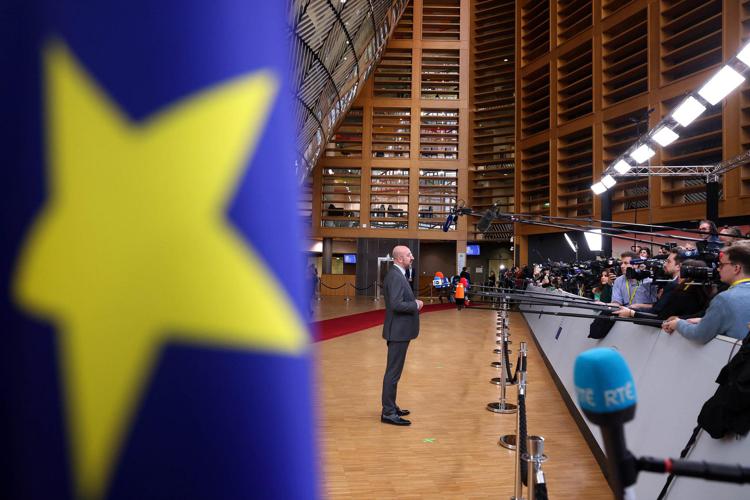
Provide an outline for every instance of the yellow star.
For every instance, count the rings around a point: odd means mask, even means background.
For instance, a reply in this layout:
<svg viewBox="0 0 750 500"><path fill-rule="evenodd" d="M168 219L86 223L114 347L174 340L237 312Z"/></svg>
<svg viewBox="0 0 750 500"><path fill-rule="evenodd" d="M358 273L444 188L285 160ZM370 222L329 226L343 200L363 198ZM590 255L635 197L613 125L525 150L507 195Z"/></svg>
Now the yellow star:
<svg viewBox="0 0 750 500"><path fill-rule="evenodd" d="M278 89L278 81L271 72L259 71L187 98L140 124L131 123L96 85L62 45L53 45L45 53L49 174L48 197L24 244L14 285L15 298L23 309L54 322L58 328L66 411L78 493L85 498L100 498L106 491L116 460L162 346L171 341L299 354L307 343L303 323L271 273L228 223L225 212L238 179L261 134Z"/></svg>

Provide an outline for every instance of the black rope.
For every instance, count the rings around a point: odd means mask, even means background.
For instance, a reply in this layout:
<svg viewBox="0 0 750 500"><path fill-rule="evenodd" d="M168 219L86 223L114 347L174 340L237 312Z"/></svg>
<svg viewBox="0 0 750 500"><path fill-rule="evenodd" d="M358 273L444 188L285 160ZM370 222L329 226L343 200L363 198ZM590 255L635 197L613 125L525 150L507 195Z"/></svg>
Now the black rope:
<svg viewBox="0 0 750 500"><path fill-rule="evenodd" d="M351 286L356 290L359 291L363 291L367 290L375 285L375 282L373 282L373 283L363 288L356 287L356 286L350 283L347 283Z"/></svg>
<svg viewBox="0 0 750 500"><path fill-rule="evenodd" d="M511 384L513 378L510 371L510 367L508 355L508 346L507 341L504 336L503 343L503 360L504 368L506 371L506 378Z"/></svg>
<svg viewBox="0 0 750 500"><path fill-rule="evenodd" d="M529 464L522 458L524 454L527 454L527 424L525 400L525 395L519 391L518 399L519 434L517 437L517 447L518 459L520 459L520 468L521 478L524 486L528 487L528 468Z"/></svg>
<svg viewBox="0 0 750 500"><path fill-rule="evenodd" d="M326 288L333 290L336 290L341 288L349 284L350 283L345 283L337 287L331 287L321 282L320 284Z"/></svg>
<svg viewBox="0 0 750 500"><path fill-rule="evenodd" d="M509 383L514 384L518 382L518 375L520 371L526 371L525 370L525 365L523 370L522 370L521 366L523 362L522 354L519 350L519 352L513 377L511 378Z"/></svg>
<svg viewBox="0 0 750 500"><path fill-rule="evenodd" d="M547 490L546 483L537 483L534 490L535 492L535 499L542 500L548 500L548 495Z"/></svg>
<svg viewBox="0 0 750 500"><path fill-rule="evenodd" d="M691 436L683 449L680 454L680 458L683 459L685 458L694 444L701 429L700 424L694 428ZM662 489L658 495L657 500L662 500L666 495L671 484L674 479L675 475L673 474L669 474Z"/></svg>

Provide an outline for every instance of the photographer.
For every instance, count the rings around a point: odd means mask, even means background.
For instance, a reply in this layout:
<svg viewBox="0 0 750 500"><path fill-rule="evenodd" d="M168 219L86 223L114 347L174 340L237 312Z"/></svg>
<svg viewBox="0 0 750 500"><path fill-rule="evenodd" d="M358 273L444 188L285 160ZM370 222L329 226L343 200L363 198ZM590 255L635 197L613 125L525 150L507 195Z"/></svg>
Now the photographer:
<svg viewBox="0 0 750 500"><path fill-rule="evenodd" d="M612 297L611 305L624 306L629 306L632 304L652 304L656 301L655 292L655 288L651 279L647 278L642 280L627 277L629 269L633 267L631 261L639 255L633 252L625 252L621 254L621 270L623 274L616 279L613 284Z"/></svg>
<svg viewBox="0 0 750 500"><path fill-rule="evenodd" d="M678 283L680 272L680 264L683 259L682 254L683 249L680 247L674 247L671 251L663 266L664 272L670 279L664 286L661 291L661 295L655 303L651 304L639 303L635 303L627 307L621 307L615 314L623 318L630 317L636 317L636 310L645 311L654 314L659 314L669 299L669 297Z"/></svg>
<svg viewBox="0 0 750 500"><path fill-rule="evenodd" d="M706 287L696 283L692 280L679 278L681 266L692 267L705 267L705 262L697 260L682 260L678 251L673 250L664 265L665 273L674 276L674 280L669 282L663 289L661 297L652 307L636 309L630 308L622 308L615 313L621 317L645 318L650 316L644 315L643 310L655 315L662 320L672 317L681 317L694 315L704 310L709 301L709 295Z"/></svg>
<svg viewBox="0 0 750 500"><path fill-rule="evenodd" d="M593 289L594 300L604 303L608 303L612 301L612 291L614 282L616 278L615 272L611 268L607 268L601 271L599 286Z"/></svg>
<svg viewBox="0 0 750 500"><path fill-rule="evenodd" d="M705 344L718 335L724 335L742 340L747 334L747 325L750 320L750 266L750 245L742 244L737 244L730 247L725 247L720 255L718 271L722 282L729 285L729 289L716 295L712 300L702 319L689 321L676 318L671 318L664 322L662 327L667 333L678 332L686 338Z"/></svg>
<svg viewBox="0 0 750 500"><path fill-rule="evenodd" d="M741 230L737 227L733 226L724 226L719 233L719 238L722 242L724 246L730 246L742 236Z"/></svg>
<svg viewBox="0 0 750 500"><path fill-rule="evenodd" d="M718 251L723 245L718 235L718 229L715 223L710 220L701 220L697 229L701 232L708 235L704 239L704 244L702 249L700 244L698 247L703 251Z"/></svg>

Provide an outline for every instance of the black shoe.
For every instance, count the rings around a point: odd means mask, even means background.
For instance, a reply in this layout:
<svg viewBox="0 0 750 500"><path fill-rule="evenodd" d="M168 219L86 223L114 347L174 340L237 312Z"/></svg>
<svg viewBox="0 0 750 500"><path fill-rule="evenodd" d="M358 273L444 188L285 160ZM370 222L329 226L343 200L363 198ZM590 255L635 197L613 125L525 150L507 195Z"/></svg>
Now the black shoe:
<svg viewBox="0 0 750 500"><path fill-rule="evenodd" d="M411 421L401 418L400 416L393 414L395 415L381 415L381 422L383 423L400 426L407 426L411 425Z"/></svg>
<svg viewBox="0 0 750 500"><path fill-rule="evenodd" d="M410 414L410 412L409 410L397 408L396 410L396 414L401 417L406 416Z"/></svg>

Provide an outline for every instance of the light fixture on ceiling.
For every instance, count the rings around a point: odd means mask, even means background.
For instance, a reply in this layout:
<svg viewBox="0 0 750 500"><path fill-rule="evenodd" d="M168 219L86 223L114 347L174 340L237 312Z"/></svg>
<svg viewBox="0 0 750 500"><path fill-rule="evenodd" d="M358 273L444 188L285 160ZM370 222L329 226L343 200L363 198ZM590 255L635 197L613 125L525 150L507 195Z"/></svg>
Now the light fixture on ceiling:
<svg viewBox="0 0 750 500"><path fill-rule="evenodd" d="M746 66L750 68L750 43L749 43L738 53L737 58Z"/></svg>
<svg viewBox="0 0 750 500"><path fill-rule="evenodd" d="M602 236L601 229L596 229L584 232L584 236L586 240L588 246L591 251L596 252L602 250Z"/></svg>
<svg viewBox="0 0 750 500"><path fill-rule="evenodd" d="M628 155L638 164L643 163L655 155L655 151L646 144L642 144L632 152Z"/></svg>
<svg viewBox="0 0 750 500"><path fill-rule="evenodd" d="M660 127L655 130L651 136L652 139L662 147L666 147L680 137L680 136L671 129L665 125Z"/></svg>
<svg viewBox="0 0 750 500"><path fill-rule="evenodd" d="M746 80L744 77L729 66L725 66L714 75L698 92L699 95L712 105L715 105Z"/></svg>
<svg viewBox="0 0 750 500"><path fill-rule="evenodd" d="M597 182L591 186L592 191L597 195L604 193L607 189L602 182Z"/></svg>
<svg viewBox="0 0 750 500"><path fill-rule="evenodd" d="M617 182L610 174L606 175L601 179L601 183L605 186L606 190L612 188Z"/></svg>
<svg viewBox="0 0 750 500"><path fill-rule="evenodd" d="M577 245L572 240L567 233L563 233L564 237L570 247L574 253L577 253L578 249Z"/></svg>
<svg viewBox="0 0 750 500"><path fill-rule="evenodd" d="M614 168L618 173L623 174L624 174L631 170L632 166L626 161L623 159L621 159L615 163Z"/></svg>
<svg viewBox="0 0 750 500"><path fill-rule="evenodd" d="M689 96L672 112L671 117L683 127L687 127L691 123L706 110L706 107L702 104L693 96Z"/></svg>

